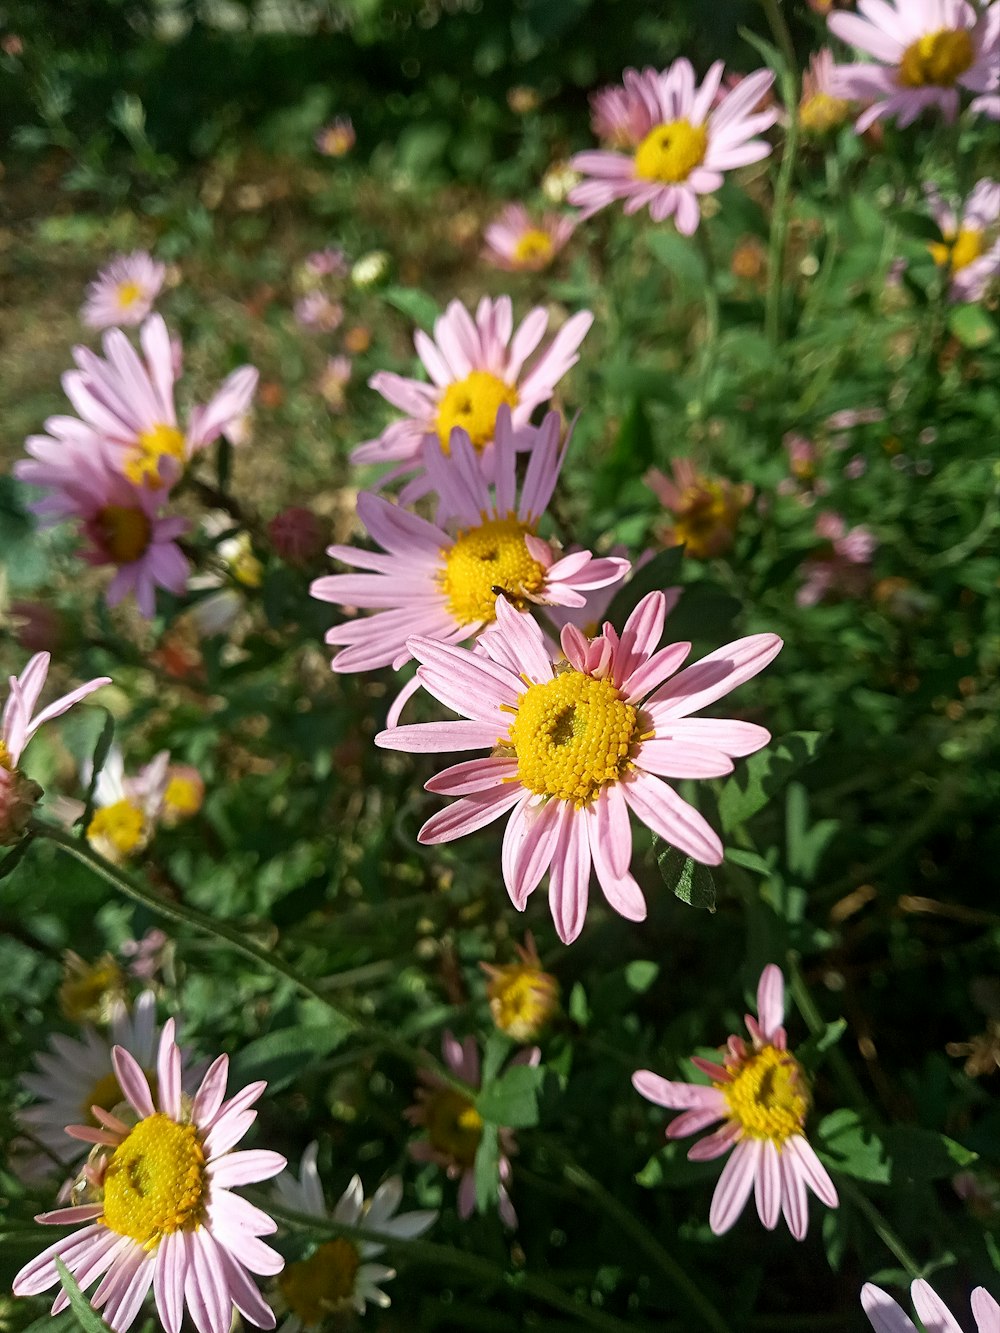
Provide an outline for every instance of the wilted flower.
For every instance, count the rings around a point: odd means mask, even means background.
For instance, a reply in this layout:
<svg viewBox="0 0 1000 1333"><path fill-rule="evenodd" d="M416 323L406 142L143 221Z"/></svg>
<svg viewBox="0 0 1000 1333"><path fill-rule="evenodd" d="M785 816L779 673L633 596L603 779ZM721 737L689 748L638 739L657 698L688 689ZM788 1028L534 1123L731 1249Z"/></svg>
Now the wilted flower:
<svg viewBox="0 0 1000 1333"><path fill-rule="evenodd" d="M366 1202L360 1177L355 1174L332 1212L328 1212L316 1165L318 1146L314 1141L303 1151L299 1179L287 1170L274 1181L276 1201L299 1213L344 1224L370 1234L371 1241L339 1237L322 1242L309 1257L287 1265L278 1280L279 1291L289 1312L278 1333L294 1333L322 1326L327 1317L351 1310L364 1315L367 1302L386 1309L391 1301L379 1285L395 1277L394 1269L371 1261L386 1249L380 1238L415 1239L424 1234L438 1218L437 1210L419 1210L396 1216L404 1189L400 1176L392 1176L380 1185L371 1199Z"/></svg>
<svg viewBox="0 0 1000 1333"><path fill-rule="evenodd" d="M119 325L135 325L141 323L149 314L163 283L166 272L165 265L156 261L145 251L136 251L129 255L119 255L100 271L87 290L86 300L80 312L82 321L92 328L101 329Z"/></svg>
<svg viewBox="0 0 1000 1333"><path fill-rule="evenodd" d="M571 236L575 226L575 220L555 213L547 213L537 220L533 220L523 205L514 203L507 206L485 229L483 258L496 267L510 271L540 271L549 265Z"/></svg>
<svg viewBox="0 0 1000 1333"><path fill-rule="evenodd" d="M519 962L502 965L480 963L488 979L486 991L492 1017L497 1027L519 1043L536 1039L551 1020L558 1008L559 998L559 984L555 977L543 971L534 940L529 931L524 946L515 945Z"/></svg>
<svg viewBox="0 0 1000 1333"><path fill-rule="evenodd" d="M1000 182L982 178L976 185L957 213L942 198L933 185L925 188L936 221L941 230L943 240L930 246L932 256L937 264L946 270L950 278L949 297L952 302L970 302L980 300L1000 273L1000 235L990 239L989 232L1000 218Z"/></svg>
<svg viewBox="0 0 1000 1333"><path fill-rule="evenodd" d="M862 1305L870 1323L877 1333L917 1333L916 1327L894 1299L880 1288L867 1282L861 1292ZM957 1321L927 1281L919 1279L910 1284L911 1301L928 1333L963 1333ZM982 1287L977 1287L972 1294L971 1303L978 1333L1000 1333L1000 1304Z"/></svg>
<svg viewBox="0 0 1000 1333"><path fill-rule="evenodd" d="M861 525L849 530L840 514L827 512L816 516L815 531L817 536L826 540L826 545L803 562L802 569L806 579L796 593L796 604L805 607L813 606L831 594L855 597L862 595L868 585L871 562L878 542L869 529Z"/></svg>
<svg viewBox="0 0 1000 1333"><path fill-rule="evenodd" d="M172 827L197 814L203 803L205 791L205 783L198 769L190 764L170 764L166 771L166 779L159 814L160 821L167 827Z"/></svg>
<svg viewBox="0 0 1000 1333"><path fill-rule="evenodd" d="M723 1234L736 1223L753 1189L759 1218L767 1229L773 1229L782 1213L793 1237L803 1240L808 1228L807 1187L830 1208L838 1207L838 1196L831 1179L803 1133L811 1096L803 1069L788 1049L784 1021L784 981L780 969L770 964L762 970L757 993L758 1017L745 1016L751 1044L736 1034L728 1038L722 1064L692 1056L691 1062L712 1080L709 1085L670 1081L650 1071L638 1071L631 1079L638 1093L659 1105L683 1111L666 1127L668 1139L685 1137L722 1120L724 1124L688 1150L689 1160L712 1161L732 1149L715 1189L710 1210L710 1228L716 1234Z"/></svg>
<svg viewBox="0 0 1000 1333"><path fill-rule="evenodd" d="M323 156L343 157L355 146L356 134L350 117L341 115L315 133L314 141L317 149Z"/></svg>
<svg viewBox="0 0 1000 1333"><path fill-rule="evenodd" d="M960 1058L965 1057L964 1072L970 1077L979 1077L994 1073L1000 1068L1000 1019L993 1018L988 1021L987 1030L970 1038L964 1042L949 1042L946 1047L947 1052L951 1057Z"/></svg>
<svg viewBox="0 0 1000 1333"><path fill-rule="evenodd" d="M113 956L106 953L91 964L73 951L67 949L63 958L64 976L58 992L59 1008L64 1017L73 1022L108 1022L114 1009L123 1001L125 994L125 975Z"/></svg>
<svg viewBox="0 0 1000 1333"><path fill-rule="evenodd" d="M273 517L268 524L268 535L276 554L287 563L301 567L309 566L321 555L327 538L327 524L311 510L301 506L289 506Z"/></svg>
<svg viewBox="0 0 1000 1333"><path fill-rule="evenodd" d="M740 516L752 498L753 488L748 484L736 485L723 478L709 477L699 473L689 458L678 458L672 462L673 480L657 469L651 469L643 479L673 517L674 523L663 531L662 538L666 545L684 545L687 553L697 558L706 559L720 555L731 548Z"/></svg>
<svg viewBox="0 0 1000 1333"><path fill-rule="evenodd" d="M446 1170L449 1179L460 1181L457 1200L458 1216L464 1220L471 1216L476 1204L475 1161L485 1123L474 1105L474 1095L481 1086L480 1055L474 1038L468 1037L461 1043L447 1029L442 1036L442 1053L447 1067L470 1088L467 1095L434 1075L421 1069L418 1075L422 1086L417 1089L417 1102L405 1112L410 1123L426 1130L426 1137L410 1144L409 1151L414 1160L434 1163ZM511 1158L518 1151L513 1130L502 1127L498 1131L498 1175L497 1190L498 1212L503 1223L510 1228L517 1227L517 1217L508 1189L511 1176ZM536 1046L521 1051L510 1061L510 1065L538 1065L541 1053Z"/></svg>
<svg viewBox="0 0 1000 1333"><path fill-rule="evenodd" d="M798 112L800 126L806 135L822 136L844 124L851 114L851 102L834 94L834 66L832 53L827 47L811 55L809 68L803 73L801 97Z"/></svg>

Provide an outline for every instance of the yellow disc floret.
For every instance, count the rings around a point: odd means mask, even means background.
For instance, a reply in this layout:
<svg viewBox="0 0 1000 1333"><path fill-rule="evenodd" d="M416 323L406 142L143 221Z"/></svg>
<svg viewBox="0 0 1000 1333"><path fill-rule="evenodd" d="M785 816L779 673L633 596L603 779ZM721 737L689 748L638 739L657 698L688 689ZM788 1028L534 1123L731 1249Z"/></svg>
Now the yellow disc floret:
<svg viewBox="0 0 1000 1333"><path fill-rule="evenodd" d="M518 396L515 388L489 372L474 369L465 379L448 386L440 401L435 425L444 453L449 453L451 430L456 427L464 428L476 449L481 449L493 439L497 414L501 405L506 404L513 409L518 404Z"/></svg>
<svg viewBox="0 0 1000 1333"><path fill-rule="evenodd" d="M203 1148L197 1128L193 1124L181 1125L164 1113L155 1113L139 1122L115 1151L107 1167L104 1180L103 1223L118 1234L129 1237L148 1249L153 1249L165 1234L196 1229L201 1223L208 1186Z"/></svg>
<svg viewBox="0 0 1000 1333"><path fill-rule="evenodd" d="M9 772L13 772L13 762L8 747L4 741L0 738L0 766Z"/></svg>
<svg viewBox="0 0 1000 1333"><path fill-rule="evenodd" d="M459 533L453 545L445 554L443 571L440 576L451 613L461 625L494 620L496 598L501 593L517 608L522 610L532 595L538 594L544 585L546 572L543 566L531 556L523 539L532 532L532 527L513 518L489 520L477 527Z"/></svg>
<svg viewBox="0 0 1000 1333"><path fill-rule="evenodd" d="M519 782L535 793L584 805L593 799L604 785L620 780L628 769L632 748L639 737L638 710L623 699L611 680L599 679L572 669L547 682L531 685L518 701L518 711L510 730L510 742L516 752Z"/></svg>
<svg viewBox="0 0 1000 1333"><path fill-rule="evenodd" d="M731 1117L739 1122L746 1137L770 1141L780 1148L787 1139L802 1132L809 1105L809 1092L802 1068L791 1054L767 1044L760 1051L750 1054L733 1073L733 1082L714 1084L725 1096Z"/></svg>
<svg viewBox="0 0 1000 1333"><path fill-rule="evenodd" d="M913 88L928 86L952 87L963 73L973 64L975 52L970 33L964 29L943 29L921 37L906 48L900 62L898 79L901 86Z"/></svg>
<svg viewBox="0 0 1000 1333"><path fill-rule="evenodd" d="M125 974L111 954L104 954L92 964L74 954L70 953L65 956L65 975L58 992L58 1003L63 1016L73 1022L94 1021L106 1021L115 1002L122 998L125 992Z"/></svg>
<svg viewBox="0 0 1000 1333"><path fill-rule="evenodd" d="M677 183L685 180L704 160L708 145L708 131L704 125L693 126L686 118L656 125L645 137L637 148L634 161L635 173L641 179L665 183Z"/></svg>
<svg viewBox="0 0 1000 1333"><path fill-rule="evenodd" d="M954 272L960 271L982 255L986 248L985 232L977 229L962 229L956 234L946 234L943 242L930 244L929 248L935 263Z"/></svg>
<svg viewBox="0 0 1000 1333"><path fill-rule="evenodd" d="M151 525L147 514L139 507L108 505L101 509L96 516L96 529L108 555L117 564L127 564L138 560L147 550L151 534Z"/></svg>
<svg viewBox="0 0 1000 1333"><path fill-rule="evenodd" d="M143 811L126 797L96 811L86 831L87 840L99 850L113 860L124 859L142 850L148 840L148 830L146 817Z"/></svg>
<svg viewBox="0 0 1000 1333"><path fill-rule="evenodd" d="M185 437L177 427L161 423L139 434L135 449L131 452L124 465L124 473L134 484L158 486L162 484L160 472L160 459L165 458L183 463L185 456Z"/></svg>
<svg viewBox="0 0 1000 1333"><path fill-rule="evenodd" d="M817 92L803 99L799 111L799 122L804 132L819 135L825 134L843 124L851 113L851 105L849 101L835 97L825 92Z"/></svg>
<svg viewBox="0 0 1000 1333"><path fill-rule="evenodd" d="M134 281L128 280L117 284L116 293L119 304L126 309L133 305L142 295L142 287Z"/></svg>
<svg viewBox="0 0 1000 1333"><path fill-rule="evenodd" d="M289 1308L308 1329L320 1325L327 1315L343 1311L351 1305L360 1258L357 1247L345 1238L337 1238L323 1244L307 1259L288 1264L278 1279L279 1288Z"/></svg>
<svg viewBox="0 0 1000 1333"><path fill-rule="evenodd" d="M539 1034L554 1014L558 1001L559 986L555 978L537 967L521 963L516 963L494 968L486 990L493 1019L498 1028L520 1042L529 1041Z"/></svg>
<svg viewBox="0 0 1000 1333"><path fill-rule="evenodd" d="M514 248L514 261L525 268L542 268L552 259L554 251L553 240L549 233L540 229L528 229L520 236Z"/></svg>
<svg viewBox="0 0 1000 1333"><path fill-rule="evenodd" d="M465 1169L472 1168L482 1135L483 1121L470 1098L451 1088L441 1088L432 1092L425 1102L425 1120L431 1146Z"/></svg>

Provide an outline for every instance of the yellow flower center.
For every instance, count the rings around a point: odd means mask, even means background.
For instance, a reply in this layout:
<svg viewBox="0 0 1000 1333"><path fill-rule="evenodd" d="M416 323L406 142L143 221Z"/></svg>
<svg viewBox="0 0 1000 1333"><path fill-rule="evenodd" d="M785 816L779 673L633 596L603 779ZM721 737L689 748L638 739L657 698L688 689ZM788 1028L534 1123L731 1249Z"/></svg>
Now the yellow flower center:
<svg viewBox="0 0 1000 1333"><path fill-rule="evenodd" d="M262 585L264 569L262 563L254 554L249 536L243 534L239 540L239 550L227 560L228 568L236 581L246 587L258 588Z"/></svg>
<svg viewBox="0 0 1000 1333"><path fill-rule="evenodd" d="M119 304L123 307L127 308L134 304L142 295L142 287L132 280L119 283L116 289L116 293Z"/></svg>
<svg viewBox="0 0 1000 1333"><path fill-rule="evenodd" d="M124 973L111 955L105 955L92 965L82 964L79 959L65 977L59 989L58 996L59 1007L64 1016L71 1021L78 1022L101 1017L112 1000L124 992Z"/></svg>
<svg viewBox="0 0 1000 1333"><path fill-rule="evenodd" d="M537 968L521 964L510 964L496 969L487 987L491 1014L497 1027L518 1041L528 1041L537 1035L552 1016L558 997L558 985L553 977Z"/></svg>
<svg viewBox="0 0 1000 1333"><path fill-rule="evenodd" d="M323 1244L307 1259L286 1265L278 1280L279 1288L290 1310L308 1327L319 1326L326 1316L348 1308L353 1295L356 1276L361 1261L357 1247L345 1238L336 1238Z"/></svg>
<svg viewBox="0 0 1000 1333"><path fill-rule="evenodd" d="M198 812L202 802L202 789L196 781L187 776L174 776L168 781L164 794L163 803L166 810L176 818L187 818Z"/></svg>
<svg viewBox="0 0 1000 1333"><path fill-rule="evenodd" d="M975 53L971 36L966 29L943 29L921 37L907 47L901 59L898 78L901 85L914 88L929 86L952 87L960 76L973 64Z"/></svg>
<svg viewBox="0 0 1000 1333"><path fill-rule="evenodd" d="M708 145L708 131L704 125L694 126L685 118L656 125L640 143L635 153L634 164L636 176L644 180L671 183L684 181L704 160Z"/></svg>
<svg viewBox="0 0 1000 1333"><path fill-rule="evenodd" d="M200 1225L208 1189L204 1153L197 1128L192 1124L182 1125L163 1113L155 1113L139 1122L115 1151L108 1165L104 1180L103 1223L118 1234L129 1237L148 1249L154 1249L163 1236L182 1230L191 1231Z"/></svg>
<svg viewBox="0 0 1000 1333"><path fill-rule="evenodd" d="M4 741L0 738L0 766L9 772L13 772L13 764L8 747Z"/></svg>
<svg viewBox="0 0 1000 1333"><path fill-rule="evenodd" d="M183 463L185 456L185 437L177 427L161 423L139 434L135 449L126 460L123 470L128 479L136 485L158 486L162 484L159 468L161 458L169 458Z"/></svg>
<svg viewBox="0 0 1000 1333"><path fill-rule="evenodd" d="M96 525L107 552L114 562L121 564L131 563L139 559L148 548L151 532L150 520L142 508L113 505L109 505L100 510L96 518Z"/></svg>
<svg viewBox="0 0 1000 1333"><path fill-rule="evenodd" d="M962 229L956 234L946 234L943 242L933 243L929 247L933 259L940 267L949 267L952 272L957 272L971 263L982 255L986 248L985 235L983 231L974 229Z"/></svg>
<svg viewBox="0 0 1000 1333"><path fill-rule="evenodd" d="M743 506L724 483L706 479L684 492L674 523L674 545L685 545L688 554L697 558L707 558L719 554L731 544L733 531Z"/></svg>
<svg viewBox="0 0 1000 1333"><path fill-rule="evenodd" d="M553 240L547 232L540 229L529 229L522 234L514 248L514 260L525 267L542 267L550 261L554 252Z"/></svg>
<svg viewBox="0 0 1000 1333"><path fill-rule="evenodd" d="M827 93L820 92L804 99L800 107L799 114L800 125L804 131L816 134L826 133L840 126L849 116L851 107L848 101L834 97Z"/></svg>
<svg viewBox="0 0 1000 1333"><path fill-rule="evenodd" d="M532 531L530 526L512 518L488 520L478 527L459 533L452 547L444 553L444 568L439 577L446 595L449 609L459 625L494 621L496 597L501 593L520 610L525 606L529 595L537 594L544 586L546 571L530 554L523 538Z"/></svg>
<svg viewBox="0 0 1000 1333"><path fill-rule="evenodd" d="M501 405L506 403L513 409L518 403L517 390L489 372L474 370L466 378L447 387L440 402L435 424L444 453L449 453L451 429L461 427L468 433L474 446L480 450L493 439L497 413Z"/></svg>
<svg viewBox="0 0 1000 1333"><path fill-rule="evenodd" d="M434 1148L452 1159L463 1168L467 1169L473 1166L482 1134L483 1121L470 1098L451 1088L441 1088L431 1093L424 1106L429 1141Z"/></svg>
<svg viewBox="0 0 1000 1333"><path fill-rule="evenodd" d="M574 802L578 807L589 803L604 785L621 780L628 768L633 745L639 738L639 715L635 707L625 702L612 682L570 669L547 682L532 685L519 697L517 714L510 728L510 739L518 760L518 778L525 787L538 794Z"/></svg>
<svg viewBox="0 0 1000 1333"><path fill-rule="evenodd" d="M788 1052L769 1045L756 1053L749 1055L736 1072L732 1082L713 1085L723 1093L728 1104L730 1117L738 1121L747 1137L771 1141L779 1150L787 1139L802 1132L810 1100L806 1080L800 1065Z"/></svg>
<svg viewBox="0 0 1000 1333"><path fill-rule="evenodd" d="M112 854L111 859L126 858L143 848L147 839L147 821L144 812L126 797L96 811L86 831L87 840L99 850L110 849Z"/></svg>

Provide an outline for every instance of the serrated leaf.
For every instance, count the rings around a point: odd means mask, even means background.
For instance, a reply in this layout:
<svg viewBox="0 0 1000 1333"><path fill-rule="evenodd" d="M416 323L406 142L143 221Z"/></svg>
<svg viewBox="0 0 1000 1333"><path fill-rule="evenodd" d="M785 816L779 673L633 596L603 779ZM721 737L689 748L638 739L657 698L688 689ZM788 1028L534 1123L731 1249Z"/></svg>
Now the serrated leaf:
<svg viewBox="0 0 1000 1333"><path fill-rule="evenodd" d="M328 1055L350 1035L350 1028L332 1017L328 1021L291 1026L270 1033L251 1042L237 1053L233 1060L233 1082L266 1079L273 1090L301 1074L305 1066Z"/></svg>
<svg viewBox="0 0 1000 1333"><path fill-rule="evenodd" d="M489 1086L482 1089L476 1099L476 1109L485 1121L496 1126L510 1128L530 1128L538 1124L538 1094L545 1075L544 1069L523 1065L517 1065L510 1068L498 1079Z"/></svg>
<svg viewBox="0 0 1000 1333"><path fill-rule="evenodd" d="M385 288L381 294L385 301L424 330L431 331L441 312L437 302L427 293L418 289L392 285Z"/></svg>
<svg viewBox="0 0 1000 1333"><path fill-rule="evenodd" d="M738 827L764 807L796 772L815 757L824 738L824 733L803 731L790 733L744 761L733 776L726 781L719 796L719 813L723 828L727 833Z"/></svg>
<svg viewBox="0 0 1000 1333"><path fill-rule="evenodd" d="M683 547L673 547L662 551L640 569L635 570L631 578L616 594L603 618L620 630L640 600L652 591L663 591L678 580L683 559ZM684 637L671 632L674 612L668 620L672 638Z"/></svg>
<svg viewBox="0 0 1000 1333"><path fill-rule="evenodd" d="M89 1303L62 1260L57 1257L54 1262L69 1300L70 1306L78 1324L87 1333L110 1333L109 1327Z"/></svg>
<svg viewBox="0 0 1000 1333"><path fill-rule="evenodd" d="M496 1208L499 1178L499 1131L495 1124L486 1123L483 1128L474 1163L474 1175L476 1208L479 1213L486 1213Z"/></svg>
<svg viewBox="0 0 1000 1333"><path fill-rule="evenodd" d="M873 1130L863 1124L856 1111L843 1107L825 1117L818 1127L818 1140L825 1152L829 1164L845 1174L873 1183L888 1184L892 1178L892 1164L881 1140Z"/></svg>
<svg viewBox="0 0 1000 1333"><path fill-rule="evenodd" d="M716 889L710 870L670 845L665 845L664 850L657 853L657 863L665 883L674 895L687 905L714 913L716 909Z"/></svg>

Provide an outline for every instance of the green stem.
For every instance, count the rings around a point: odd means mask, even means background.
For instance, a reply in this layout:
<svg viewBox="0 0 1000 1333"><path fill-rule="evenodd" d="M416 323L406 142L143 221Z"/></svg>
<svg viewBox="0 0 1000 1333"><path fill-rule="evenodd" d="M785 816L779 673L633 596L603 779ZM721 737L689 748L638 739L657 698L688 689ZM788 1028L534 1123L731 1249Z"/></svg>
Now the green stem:
<svg viewBox="0 0 1000 1333"><path fill-rule="evenodd" d="M642 1328L633 1320L625 1321L581 1303L563 1292L553 1283L527 1272L514 1272L477 1255L431 1242L386 1236L378 1239L390 1250L398 1249L417 1263L423 1263L437 1269L444 1266L466 1273L469 1277L534 1297L545 1304L571 1315L581 1323L608 1333L635 1333ZM330 1218L294 1212L274 1203L273 1199L260 1197L258 1201L274 1218L289 1226L324 1236L341 1236L356 1241L371 1241L378 1235L372 1231L335 1222Z"/></svg>
<svg viewBox="0 0 1000 1333"><path fill-rule="evenodd" d="M838 1180L838 1186L864 1216L887 1248L904 1268L912 1279L920 1278L924 1271L911 1254L876 1207L851 1180L841 1176Z"/></svg>
<svg viewBox="0 0 1000 1333"><path fill-rule="evenodd" d="M705 263L706 279L704 296L705 302L705 326L701 349L701 361L699 373L698 405L700 414L703 418L707 413L707 400L711 377L714 367L720 320L720 306L716 265L714 253L707 231L707 225L703 223L694 234Z"/></svg>
<svg viewBox="0 0 1000 1333"><path fill-rule="evenodd" d="M127 872L103 858L85 842L77 839L68 832L44 821L34 820L31 825L32 833L53 843L62 851L80 861L119 892L157 915L177 924L183 924L224 942L235 952L289 981L306 996L324 1005L357 1038L390 1052L415 1067L431 1068L445 1082L464 1092L469 1090L453 1074L426 1052L412 1047L382 1027L358 1018L331 1000L326 992L319 989L274 951L263 948L254 943L241 931L190 906L162 898Z"/></svg>
<svg viewBox="0 0 1000 1333"><path fill-rule="evenodd" d="M791 185L799 139L799 77L794 47L787 24L776 0L761 0L771 31L784 56L785 66L780 75L780 88L788 119L783 153L776 187L769 242L768 277L765 311L765 333L772 346L778 346L781 332L780 312L788 226Z"/></svg>

